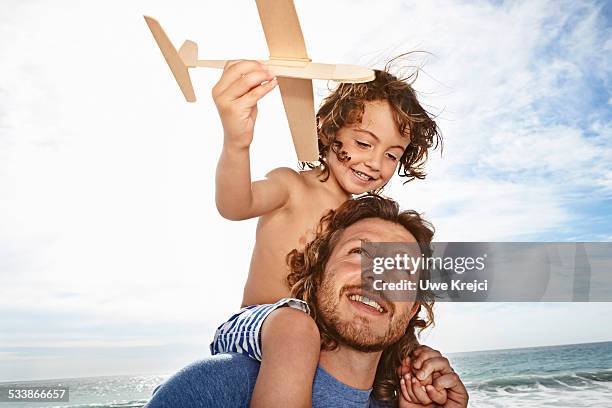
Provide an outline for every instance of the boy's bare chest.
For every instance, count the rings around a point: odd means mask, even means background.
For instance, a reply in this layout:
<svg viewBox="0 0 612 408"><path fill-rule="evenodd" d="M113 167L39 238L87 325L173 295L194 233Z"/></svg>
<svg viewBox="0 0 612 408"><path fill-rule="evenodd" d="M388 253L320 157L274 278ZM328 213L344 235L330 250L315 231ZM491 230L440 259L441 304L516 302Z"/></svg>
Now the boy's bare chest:
<svg viewBox="0 0 612 408"><path fill-rule="evenodd" d="M316 236L316 232L322 217L326 215L331 209L335 209L339 204L330 200L321 200L311 199L310 201L305 200L292 208L291 210L280 214L272 220L262 223L260 232L268 236L269 239L275 237L274 241L290 250L295 248L301 249Z"/></svg>
<svg viewBox="0 0 612 408"><path fill-rule="evenodd" d="M245 288L245 304L268 302L273 299L284 297L289 295L286 279L288 268L286 261L287 254L294 249L302 250L306 244L314 239L321 218L334 208L341 204L324 200L318 200L314 197L308 202L303 202L286 210L260 217L257 228L257 236L252 258L249 279Z"/></svg>

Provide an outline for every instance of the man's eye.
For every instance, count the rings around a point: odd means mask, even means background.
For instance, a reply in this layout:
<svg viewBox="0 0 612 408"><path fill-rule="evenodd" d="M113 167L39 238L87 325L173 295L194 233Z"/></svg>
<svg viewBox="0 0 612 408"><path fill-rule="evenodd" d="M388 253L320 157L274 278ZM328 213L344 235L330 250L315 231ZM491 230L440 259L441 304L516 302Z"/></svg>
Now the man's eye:
<svg viewBox="0 0 612 408"><path fill-rule="evenodd" d="M364 256L369 257L370 255L366 250L360 247L355 247L349 251L349 254L359 254Z"/></svg>
<svg viewBox="0 0 612 408"><path fill-rule="evenodd" d="M356 139L356 143L359 147L366 148L370 147L372 146L368 143L357 140Z"/></svg>

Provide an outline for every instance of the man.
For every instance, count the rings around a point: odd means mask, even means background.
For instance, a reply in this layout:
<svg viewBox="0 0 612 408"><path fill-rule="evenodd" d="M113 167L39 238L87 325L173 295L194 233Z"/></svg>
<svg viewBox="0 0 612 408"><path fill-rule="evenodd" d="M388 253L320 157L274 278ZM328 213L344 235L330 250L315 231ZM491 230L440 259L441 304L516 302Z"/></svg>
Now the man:
<svg viewBox="0 0 612 408"><path fill-rule="evenodd" d="M365 289L362 285L361 241L418 243L424 254L428 254L433 231L417 213L410 211L399 212L398 206L394 201L371 195L348 201L336 210L322 219L317 235L302 251L293 250L287 258L292 271L288 277L293 296L306 302L320 330L322 349L313 385L313 407L357 407L382 406L371 397L392 402L396 397L395 391L401 389L402 407L424 407L418 402L439 403L446 407L466 408L468 397L465 388L446 360L436 351L426 348L420 348L412 367L400 364L403 356L416 349L415 329L426 327L433 320L432 308L434 300L426 293L418 293L415 301L391 302L385 294ZM186 367L157 389L147 407L248 407L259 368L258 362L240 354L228 354L214 356ZM419 379L433 377L433 384L410 386L402 377L401 388L398 374L413 372ZM423 306L427 312L427 319L422 319L418 313Z"/></svg>

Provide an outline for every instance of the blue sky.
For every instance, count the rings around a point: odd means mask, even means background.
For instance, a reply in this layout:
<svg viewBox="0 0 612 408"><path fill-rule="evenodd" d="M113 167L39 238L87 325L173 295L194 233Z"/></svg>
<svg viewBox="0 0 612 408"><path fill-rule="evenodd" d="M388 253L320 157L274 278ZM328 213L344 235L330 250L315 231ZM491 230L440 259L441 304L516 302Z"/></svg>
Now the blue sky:
<svg viewBox="0 0 612 408"><path fill-rule="evenodd" d="M255 221L233 223L222 219L215 210L213 178L222 132L209 92L220 72L204 69L193 73L198 103L185 104L143 21L142 13L158 17L175 44L188 37L199 43L202 58L266 57L267 51L253 1L210 3L193 0L172 4L145 0L126 3L115 1L86 5L72 0L58 4L30 1L6 1L0 20L0 273L0 380L172 371L205 354L213 329L239 306L254 236ZM386 2L384 8L368 2L295 1L310 55L314 61L354 63L380 68L388 58L409 50L426 50L432 54L415 54L405 65L425 65L414 87L435 115L445 138L444 154L434 153L428 165L428 179L405 185L394 179L387 192L405 208L421 210L436 225L438 241L612 241L612 90L609 56L612 51L610 5L605 2L537 1L490 2L449 0ZM563 304L445 304L438 306L438 325L425 339L444 352L612 340L612 328L607 320L612 304ZM277 166L295 167L295 158L277 91L261 102L252 154L252 174L257 178ZM317 102L326 94L326 82L316 82Z"/></svg>

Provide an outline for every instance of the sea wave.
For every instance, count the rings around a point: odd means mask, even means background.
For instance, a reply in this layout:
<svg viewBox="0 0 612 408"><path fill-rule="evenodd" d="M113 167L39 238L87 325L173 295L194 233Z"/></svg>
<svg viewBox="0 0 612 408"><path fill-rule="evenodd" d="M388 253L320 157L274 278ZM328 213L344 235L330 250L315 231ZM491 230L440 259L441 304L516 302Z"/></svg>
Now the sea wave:
<svg viewBox="0 0 612 408"><path fill-rule="evenodd" d="M587 371L580 371L572 373L560 373L552 375L517 375L498 378L483 381L478 384L473 384L473 388L480 391L493 392L502 390L511 393L520 393L527 392L531 393L535 391L545 389L568 390L574 390L595 389L612 382L612 370Z"/></svg>

